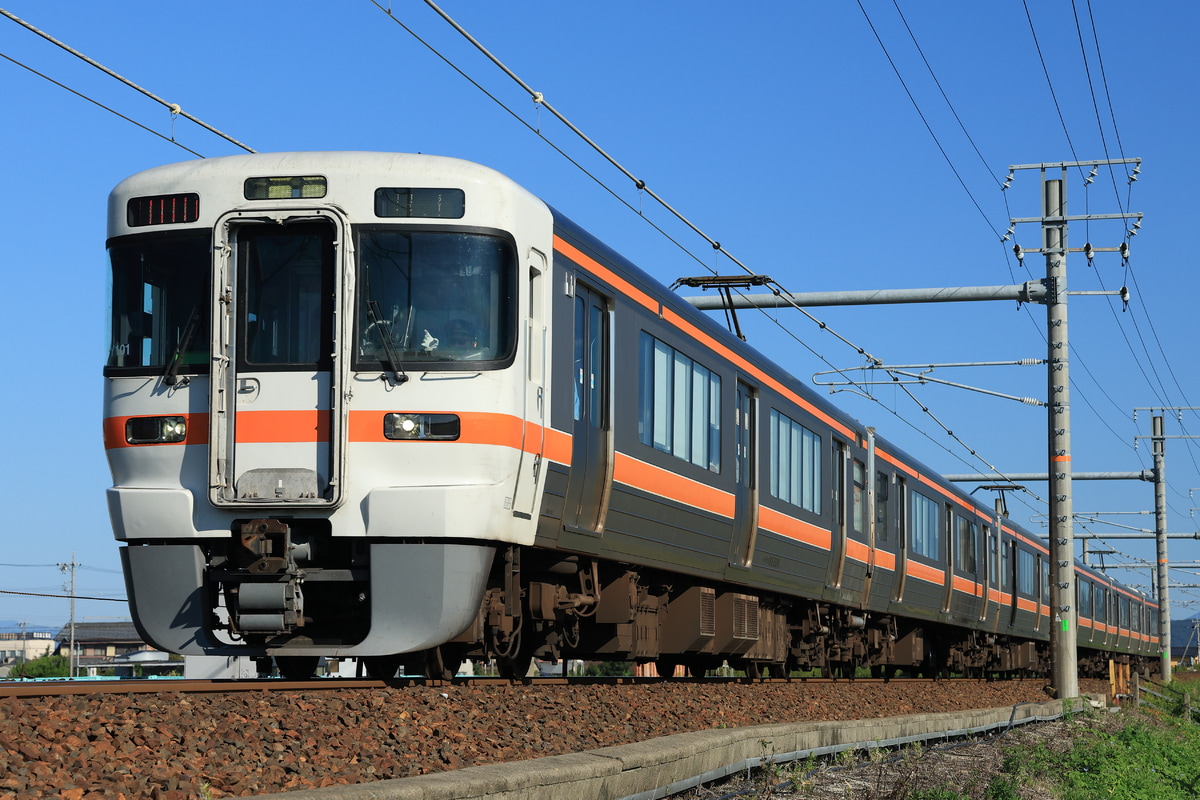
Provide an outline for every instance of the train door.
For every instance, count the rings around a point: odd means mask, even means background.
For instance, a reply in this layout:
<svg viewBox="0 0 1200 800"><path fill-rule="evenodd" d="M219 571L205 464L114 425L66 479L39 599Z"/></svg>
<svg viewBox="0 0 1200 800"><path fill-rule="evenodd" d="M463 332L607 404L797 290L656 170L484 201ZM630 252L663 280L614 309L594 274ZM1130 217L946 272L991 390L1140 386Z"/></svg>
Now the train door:
<svg viewBox="0 0 1200 800"><path fill-rule="evenodd" d="M899 604L903 599L907 575L907 565L909 546L909 520L907 479L902 475L897 475L896 490L896 504L895 509L897 524L896 549L896 562L895 577L892 594L892 601Z"/></svg>
<svg viewBox="0 0 1200 800"><path fill-rule="evenodd" d="M980 622L986 623L990 615L994 615L998 619L998 607L995 600L998 592L997 582L999 571L998 526L985 525L983 529L983 540L984 552L981 562L985 573L983 579L983 596L981 605Z"/></svg>
<svg viewBox="0 0 1200 800"><path fill-rule="evenodd" d="M942 608L942 613L949 613L952 608L954 585L956 544L955 539L955 517L951 503L944 503L943 508L943 534L942 538L945 543L945 551L938 554L945 571L945 581Z"/></svg>
<svg viewBox="0 0 1200 800"><path fill-rule="evenodd" d="M572 458L563 511L564 528L572 532L602 534L612 472L612 455L609 384L611 375L610 352L611 334L607 299L578 280L575 285L573 359L573 403Z"/></svg>
<svg viewBox="0 0 1200 800"><path fill-rule="evenodd" d="M847 540L847 527L848 523L846 506L849 494L847 490L848 475L849 449L846 442L833 438L831 464L832 480L832 526L831 549L827 577L828 588L840 589L844 575Z"/></svg>
<svg viewBox="0 0 1200 800"><path fill-rule="evenodd" d="M735 510L734 525L728 562L734 566L749 567L752 561L757 528L756 436L755 413L756 399L753 387L739 380L736 389L735 416Z"/></svg>
<svg viewBox="0 0 1200 800"><path fill-rule="evenodd" d="M1010 628L1017 626L1019 604L1018 597L1019 580L1017 572L1019 568L1019 551L1015 539L1010 539L1002 544L1001 559L1001 568L1003 575L1003 587L1007 592L1010 605L1010 610L1008 624Z"/></svg>
<svg viewBox="0 0 1200 800"><path fill-rule="evenodd" d="M218 506L247 505L330 506L340 502L342 415L332 399L339 396L342 380L337 371L344 359L334 360L338 339L335 322L342 293L335 242L344 238L343 228L332 215L311 213L294 222L292 217L245 222L231 221L219 228L216 286L221 287L214 314L214 373L211 385L210 451L211 499Z"/></svg>
<svg viewBox="0 0 1200 800"><path fill-rule="evenodd" d="M869 536L871 566L867 576L867 583L864 589L864 600L870 599L875 608L886 608L895 595L896 585L900 581L898 533L900 529L896 515L899 505L893 495L898 485L892 472L875 469L871 505L873 509L872 527Z"/></svg>
<svg viewBox="0 0 1200 800"><path fill-rule="evenodd" d="M1035 558L1036 563L1034 577L1036 582L1034 592L1036 599L1036 613L1033 626L1036 631L1042 630L1042 622L1043 616L1048 610L1048 582L1042 578L1048 575L1048 567L1044 560L1044 556L1039 553Z"/></svg>
<svg viewBox="0 0 1200 800"><path fill-rule="evenodd" d="M533 248L530 255L528 291L528 315L525 334L526 373L524 402L525 436L513 502L513 514L524 519L531 518L538 485L541 475L543 454L545 443L545 371L547 351L546 330L543 308L544 277L547 267L545 254Z"/></svg>
<svg viewBox="0 0 1200 800"><path fill-rule="evenodd" d="M986 600L986 592L980 577L979 538L978 524L974 520L961 515L954 515L955 536L953 550L954 554L952 570L958 577L951 580L964 579L961 584L961 590L964 597L960 606L963 618L981 619L986 612L982 607Z"/></svg>

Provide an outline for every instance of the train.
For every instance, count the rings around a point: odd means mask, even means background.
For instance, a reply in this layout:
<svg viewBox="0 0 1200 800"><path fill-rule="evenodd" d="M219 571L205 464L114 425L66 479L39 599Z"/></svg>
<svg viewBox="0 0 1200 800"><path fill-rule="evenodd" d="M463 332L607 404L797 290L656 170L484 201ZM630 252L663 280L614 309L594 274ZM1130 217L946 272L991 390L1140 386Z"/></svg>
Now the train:
<svg viewBox="0 0 1200 800"><path fill-rule="evenodd" d="M147 642L173 653L271 658L289 678L309 675L320 657L359 659L371 676L392 677L399 668L448 678L463 658L493 659L502 674L520 677L535 656L652 663L661 675L701 675L725 663L754 677L813 670L826 674L1030 675L1049 672L1051 628L1064 620L1050 602L1048 549L1040 538L967 494L823 398L532 193L489 167L443 156L369 152L297 152L226 156L155 167L121 181L108 198L109 348L104 368L103 437L112 479L107 502L134 621ZM1153 600L1077 562L1079 674L1103 676L1113 660L1150 675L1158 669L1158 606Z"/></svg>

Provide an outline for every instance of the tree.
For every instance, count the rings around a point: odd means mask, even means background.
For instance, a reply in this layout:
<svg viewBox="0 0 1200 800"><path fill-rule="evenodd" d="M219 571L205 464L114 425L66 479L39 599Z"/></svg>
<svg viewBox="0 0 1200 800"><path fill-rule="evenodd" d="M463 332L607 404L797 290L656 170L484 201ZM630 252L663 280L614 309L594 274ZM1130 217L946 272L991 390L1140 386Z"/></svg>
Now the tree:
<svg viewBox="0 0 1200 800"><path fill-rule="evenodd" d="M632 662L624 661L602 661L600 662L588 662L585 670L584 675L589 676L628 676L632 674Z"/></svg>
<svg viewBox="0 0 1200 800"><path fill-rule="evenodd" d="M69 677L70 671L70 660L67 656L53 655L47 655L27 662L14 670L18 674L13 677L43 678L58 677Z"/></svg>

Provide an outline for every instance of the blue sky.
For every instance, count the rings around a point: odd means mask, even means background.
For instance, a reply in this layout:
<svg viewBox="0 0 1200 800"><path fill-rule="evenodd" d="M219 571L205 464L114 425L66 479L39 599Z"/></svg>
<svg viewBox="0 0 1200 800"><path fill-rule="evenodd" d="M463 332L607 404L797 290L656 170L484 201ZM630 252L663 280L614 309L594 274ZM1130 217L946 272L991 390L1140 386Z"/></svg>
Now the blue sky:
<svg viewBox="0 0 1200 800"><path fill-rule="evenodd" d="M1007 193L999 190L1009 165L1127 157L1144 159L1138 182L1103 171L1089 188L1078 170L1069 173L1068 204L1072 214L1144 212L1127 269L1116 255L1069 257L1070 288L1079 292L1130 286L1131 305L1091 295L1071 299L1073 464L1079 471L1131 471L1150 467L1149 413L1134 408L1200 405L1194 302L1200 291L1191 238L1200 7L1185 1L1142 6L1101 0L1067 2L1028 3L1049 83L1022 3L898 2L837 3L445 2L443 8L592 139L739 260L794 292L1018 283L1045 275L1040 255L1018 263L1001 237L1011 217L1039 216L1038 171L1019 172ZM739 270L597 156L418 0L391 0L392 18L370 2L47 3L9 0L4 9L259 151L349 149L436 153L479 161L508 174L666 283L683 276ZM78 594L119 599L125 594L103 494L110 481L100 440L100 384L105 348L105 202L111 187L132 173L192 155L7 60L0 60L0 141L5 177L0 203L7 307L0 320L8 356L0 407L8 517L0 560L0 590L62 595L64 578L55 565L76 559ZM1044 358L1045 308L1004 303L813 309L811 313L856 345L894 365ZM955 388L913 387L921 404L988 463L1010 473L1046 470L1045 411ZM0 52L206 157L241 151L2 17ZM841 391L831 399L942 473L986 469L898 388L877 386L874 401ZM740 315L751 343L799 376L862 364L859 353L793 310L771 319ZM1200 500L1200 440L1167 441L1169 530L1192 533ZM933 376L1020 396L1045 397L1047 380L1040 367L939 370ZM1151 484L1075 482L1076 512L1152 510ZM0 619L57 626L69 616L67 600L0 594ZM1069 229L1070 245L1116 246L1124 239L1121 222L1076 223ZM1032 495L1010 502L1014 518L1037 531L1048 489L1031 483ZM126 617L119 602L79 601L77 619ZM1153 542L1113 541L1117 561L1154 558ZM1191 411L1166 417L1169 436L1200 435L1200 419ZM399 19L511 110L504 110L395 22ZM1193 614L1200 592L1172 590L1176 617ZM1171 560L1200 560L1196 541L1171 540ZM1015 241L1038 248L1038 227L1021 225ZM1110 517L1132 527L1153 528L1153 516ZM581 165L591 178L531 131L532 127ZM1145 569L1123 575L1126 582L1148 584Z"/></svg>

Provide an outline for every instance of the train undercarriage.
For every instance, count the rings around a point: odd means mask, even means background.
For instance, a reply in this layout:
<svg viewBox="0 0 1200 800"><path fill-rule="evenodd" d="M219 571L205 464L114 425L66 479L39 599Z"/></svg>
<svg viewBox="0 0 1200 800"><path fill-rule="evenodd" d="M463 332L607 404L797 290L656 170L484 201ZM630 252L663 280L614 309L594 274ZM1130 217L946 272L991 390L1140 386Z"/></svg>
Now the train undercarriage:
<svg viewBox="0 0 1200 800"><path fill-rule="evenodd" d="M702 583L683 575L534 548L511 546L497 550L478 611L467 628L447 642L415 652L362 657L368 675L393 677L399 669L442 678L453 677L463 659L492 660L504 677L523 677L534 658L555 661L565 658L653 663L660 676L701 676L726 664L752 678L786 676L798 671L838 678L853 678L863 670L877 678L900 674L947 678L953 674L984 678L1049 675L1049 643L781 594L754 594L741 587ZM346 544L334 553L334 568L315 569L305 562L318 542L330 540L266 520L251 520L235 531L231 545L209 560L209 579L223 595L227 618L213 623L246 642L277 645L291 641L317 642L330 637L364 636L370 623L365 549ZM1081 648L1078 667L1081 677L1107 677L1110 658L1150 676L1157 661ZM288 677L306 677L318 663L313 655L275 655L276 663ZM329 557L328 543L319 548Z"/></svg>
<svg viewBox="0 0 1200 800"><path fill-rule="evenodd" d="M426 674L449 679L463 658L493 660L502 676L523 677L533 658L554 661L566 658L653 663L659 676L701 676L726 664L751 678L784 677L798 671L851 679L865 669L872 677L961 675L983 678L1046 676L1050 671L1049 643L843 607L797 597L749 594L742 588L697 583L681 575L527 548L511 547L498 554L495 568L475 623L452 641L422 654ZM1107 677L1110 653L1081 651L1080 676ZM409 656L367 660L368 670L376 676L391 676L400 662L413 663ZM1155 660L1119 655L1114 660L1133 665L1148 677L1156 666Z"/></svg>

